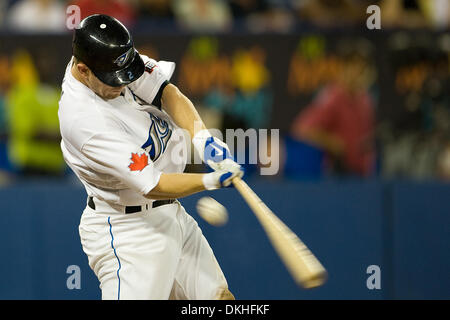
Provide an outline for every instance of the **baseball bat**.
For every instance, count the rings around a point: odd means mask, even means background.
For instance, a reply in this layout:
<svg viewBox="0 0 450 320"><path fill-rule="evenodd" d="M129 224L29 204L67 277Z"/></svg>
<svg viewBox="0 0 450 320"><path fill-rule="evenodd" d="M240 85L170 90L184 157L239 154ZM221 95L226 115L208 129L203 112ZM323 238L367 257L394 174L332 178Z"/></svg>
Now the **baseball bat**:
<svg viewBox="0 0 450 320"><path fill-rule="evenodd" d="M320 262L295 233L288 228L265 204L247 184L239 178L234 178L232 181L235 187L252 210L266 233L272 245L285 265L297 284L301 285L304 288L311 288L320 286L327 280L327 272Z"/></svg>

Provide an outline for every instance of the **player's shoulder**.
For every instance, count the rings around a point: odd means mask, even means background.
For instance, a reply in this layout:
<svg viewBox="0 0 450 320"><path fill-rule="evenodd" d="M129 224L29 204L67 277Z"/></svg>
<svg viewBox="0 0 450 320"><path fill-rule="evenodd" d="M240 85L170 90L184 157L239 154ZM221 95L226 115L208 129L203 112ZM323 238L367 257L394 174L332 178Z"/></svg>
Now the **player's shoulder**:
<svg viewBox="0 0 450 320"><path fill-rule="evenodd" d="M94 92L86 90L77 90L68 86L63 86L59 103L59 115L60 121L62 125L71 124L80 120L78 119L93 118L98 118L100 114L98 106L99 100Z"/></svg>
<svg viewBox="0 0 450 320"><path fill-rule="evenodd" d="M100 98L99 100L93 92L92 94L73 91L66 92L63 90L59 105L58 118L59 116L60 129L63 139L68 143L80 149L87 140L97 133L107 131L107 127L104 115L100 111Z"/></svg>
<svg viewBox="0 0 450 320"><path fill-rule="evenodd" d="M96 102L95 95L92 91L92 94L88 92L84 92L73 88L72 87L63 85L61 93L61 97L59 103L60 109L72 113L77 113L89 110L93 109L87 107L97 103Z"/></svg>
<svg viewBox="0 0 450 320"><path fill-rule="evenodd" d="M95 135L100 133L106 131L106 127L104 124L103 118L91 112L81 112L75 113L61 114L61 108L59 113L60 125L60 129L62 137L66 144L69 144L81 151L82 146L91 138Z"/></svg>

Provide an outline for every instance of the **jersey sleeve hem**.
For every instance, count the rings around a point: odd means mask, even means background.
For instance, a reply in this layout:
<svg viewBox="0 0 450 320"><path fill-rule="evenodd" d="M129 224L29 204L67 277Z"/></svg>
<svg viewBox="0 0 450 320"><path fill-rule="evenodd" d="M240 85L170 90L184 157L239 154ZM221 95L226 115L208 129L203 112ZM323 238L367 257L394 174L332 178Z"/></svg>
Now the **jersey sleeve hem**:
<svg viewBox="0 0 450 320"><path fill-rule="evenodd" d="M153 181L142 190L141 193L143 196L147 196L158 184L160 180L162 173L163 172L157 171L155 170L154 172L156 176L154 177L156 178L152 179Z"/></svg>
<svg viewBox="0 0 450 320"><path fill-rule="evenodd" d="M164 89L170 82L167 80L165 80L161 85L153 101L152 100L152 105L156 106L160 111L162 107L162 101L161 101Z"/></svg>

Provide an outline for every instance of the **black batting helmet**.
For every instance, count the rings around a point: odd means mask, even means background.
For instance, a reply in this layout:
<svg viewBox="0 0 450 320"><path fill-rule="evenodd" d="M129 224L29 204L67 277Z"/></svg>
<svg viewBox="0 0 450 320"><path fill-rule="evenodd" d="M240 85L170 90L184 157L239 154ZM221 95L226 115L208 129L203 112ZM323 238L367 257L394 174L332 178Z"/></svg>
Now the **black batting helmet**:
<svg viewBox="0 0 450 320"><path fill-rule="evenodd" d="M132 38L126 27L116 19L106 15L96 14L83 19L79 25L75 30L73 38L73 55L80 61L86 64L98 79L110 86L116 87L128 84L136 80L144 73L145 67L144 63L134 46Z"/></svg>

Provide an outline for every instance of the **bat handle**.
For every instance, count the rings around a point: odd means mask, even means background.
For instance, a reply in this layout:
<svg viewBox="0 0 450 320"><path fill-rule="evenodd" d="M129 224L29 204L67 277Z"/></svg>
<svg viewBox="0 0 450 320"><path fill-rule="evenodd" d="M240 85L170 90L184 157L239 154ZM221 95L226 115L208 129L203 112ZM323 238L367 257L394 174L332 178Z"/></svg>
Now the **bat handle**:
<svg viewBox="0 0 450 320"><path fill-rule="evenodd" d="M242 187L247 184L239 177L236 177L232 179L232 182L235 187L240 188L238 187Z"/></svg>

